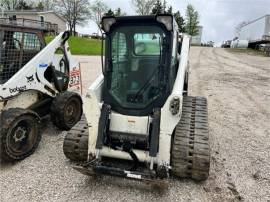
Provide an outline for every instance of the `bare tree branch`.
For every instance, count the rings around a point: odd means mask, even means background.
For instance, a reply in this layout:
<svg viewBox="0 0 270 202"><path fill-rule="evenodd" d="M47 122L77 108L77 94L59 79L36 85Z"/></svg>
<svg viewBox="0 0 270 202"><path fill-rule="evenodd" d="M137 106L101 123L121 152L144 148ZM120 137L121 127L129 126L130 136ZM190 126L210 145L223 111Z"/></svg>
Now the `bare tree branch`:
<svg viewBox="0 0 270 202"><path fill-rule="evenodd" d="M135 10L137 14L142 15L150 15L153 7L155 3L158 0L133 0L131 1Z"/></svg>
<svg viewBox="0 0 270 202"><path fill-rule="evenodd" d="M84 24L90 17L90 11L89 7L90 5L88 0L59 0L56 7L56 11L60 13L59 14L65 18L68 24L69 30L74 35L76 35L76 26L79 24Z"/></svg>
<svg viewBox="0 0 270 202"><path fill-rule="evenodd" d="M109 10L107 5L101 0L97 0L92 4L91 9L92 13L91 18L97 25L100 31L101 31L101 22L102 18L108 10Z"/></svg>
<svg viewBox="0 0 270 202"><path fill-rule="evenodd" d="M1 0L0 3L1 6L6 10L15 10L18 5L20 1L21 0Z"/></svg>

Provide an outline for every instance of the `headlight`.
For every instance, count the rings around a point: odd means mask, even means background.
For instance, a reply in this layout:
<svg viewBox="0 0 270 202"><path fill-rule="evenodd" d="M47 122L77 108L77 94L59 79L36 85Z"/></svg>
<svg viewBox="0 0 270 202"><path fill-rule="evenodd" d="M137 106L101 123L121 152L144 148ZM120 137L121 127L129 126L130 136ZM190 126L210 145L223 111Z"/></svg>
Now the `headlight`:
<svg viewBox="0 0 270 202"><path fill-rule="evenodd" d="M110 27L116 22L116 19L113 17L104 17L102 20L102 28L105 32L109 32L110 31Z"/></svg>
<svg viewBox="0 0 270 202"><path fill-rule="evenodd" d="M156 19L157 21L165 25L168 31L172 31L173 29L173 19L171 15L158 15Z"/></svg>

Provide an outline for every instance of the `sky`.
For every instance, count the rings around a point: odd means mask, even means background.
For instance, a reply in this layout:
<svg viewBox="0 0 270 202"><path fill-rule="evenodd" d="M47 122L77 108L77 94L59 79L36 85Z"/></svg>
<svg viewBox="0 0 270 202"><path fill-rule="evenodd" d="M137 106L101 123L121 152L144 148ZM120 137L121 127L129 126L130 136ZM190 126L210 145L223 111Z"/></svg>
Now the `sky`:
<svg viewBox="0 0 270 202"><path fill-rule="evenodd" d="M202 41L206 42L211 40L217 43L226 40L232 39L235 34L235 27L240 23L244 21L251 21L262 16L270 13L270 0L167 0L167 3L173 7L173 11L175 12L179 10L182 16L185 16L185 11L188 4L192 4L199 13L200 17L200 23L203 27ZM113 10L119 7L125 12L129 15L134 15L136 14L130 0L103 0L105 4L107 4L109 8L113 9ZM81 27L77 30L81 33L90 33L97 32L97 27L94 22L90 22L83 27Z"/></svg>

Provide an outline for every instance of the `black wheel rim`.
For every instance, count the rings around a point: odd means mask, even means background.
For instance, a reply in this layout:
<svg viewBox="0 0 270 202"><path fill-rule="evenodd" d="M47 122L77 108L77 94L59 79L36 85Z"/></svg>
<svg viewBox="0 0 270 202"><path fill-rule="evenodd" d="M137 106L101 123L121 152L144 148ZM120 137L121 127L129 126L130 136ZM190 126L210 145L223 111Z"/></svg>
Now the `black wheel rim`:
<svg viewBox="0 0 270 202"><path fill-rule="evenodd" d="M32 150L37 140L38 127L35 118L30 116L26 116L20 118L14 122L12 126L9 130L7 138L7 148L10 153L15 156L22 156L26 154Z"/></svg>
<svg viewBox="0 0 270 202"><path fill-rule="evenodd" d="M71 98L67 104L66 103L64 118L67 125L72 126L78 122L80 118L82 109L81 108L81 103L78 99L74 98Z"/></svg>

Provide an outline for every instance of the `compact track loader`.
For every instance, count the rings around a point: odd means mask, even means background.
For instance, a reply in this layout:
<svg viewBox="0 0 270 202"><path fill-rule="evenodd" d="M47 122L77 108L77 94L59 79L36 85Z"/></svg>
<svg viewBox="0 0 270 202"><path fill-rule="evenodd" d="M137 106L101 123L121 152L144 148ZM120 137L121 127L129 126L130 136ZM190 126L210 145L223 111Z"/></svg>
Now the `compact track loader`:
<svg viewBox="0 0 270 202"><path fill-rule="evenodd" d="M61 130L69 130L81 119L82 111L82 101L80 96L77 92L80 88L80 72L78 64L72 60L67 41L69 37L69 32L60 33L52 42L45 46L44 33L46 31L45 22L34 21L23 19L12 19L2 18L0 21L0 133L0 153L1 161L11 161L24 159L33 153L38 146L41 139L41 131L40 129L41 117L50 114L52 122Z"/></svg>
<svg viewBox="0 0 270 202"><path fill-rule="evenodd" d="M82 162L74 168L85 174L92 175L101 174L129 178L151 182L158 182L162 179L166 179L171 175L182 178L191 178L198 181L207 179L209 171L210 160L208 134L207 100L202 97L187 96L189 71L188 66L188 58L190 46L190 37L186 35L179 35L178 27L172 15L158 15L156 16L103 17L102 26L105 33L105 56L103 60L103 74L99 76L89 89L85 99L84 106L85 117L66 134L63 147L65 156L73 161Z"/></svg>

